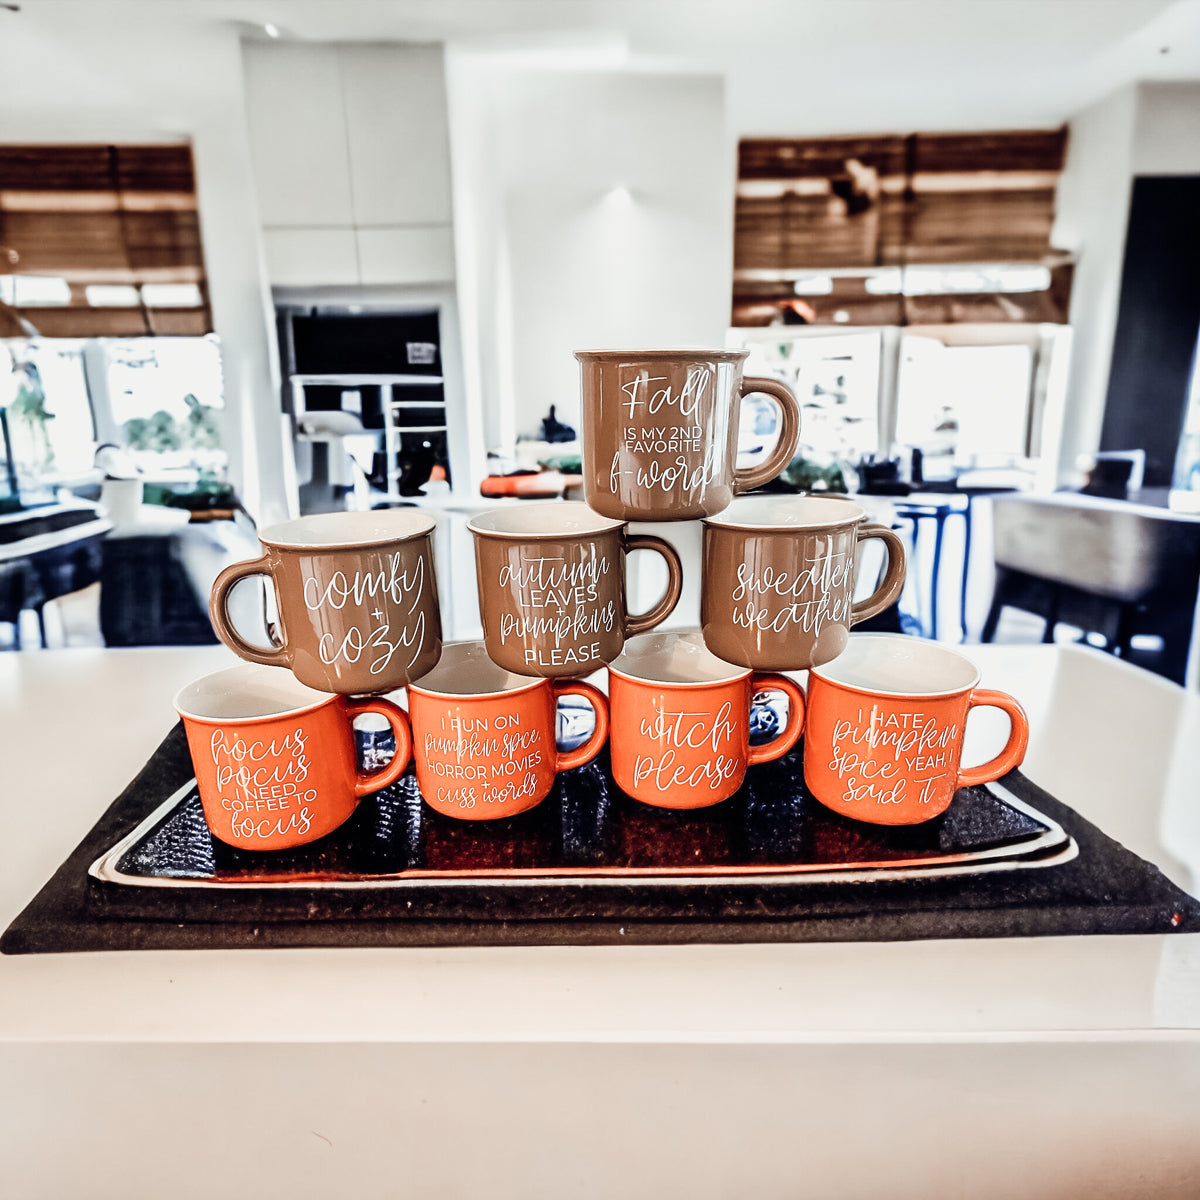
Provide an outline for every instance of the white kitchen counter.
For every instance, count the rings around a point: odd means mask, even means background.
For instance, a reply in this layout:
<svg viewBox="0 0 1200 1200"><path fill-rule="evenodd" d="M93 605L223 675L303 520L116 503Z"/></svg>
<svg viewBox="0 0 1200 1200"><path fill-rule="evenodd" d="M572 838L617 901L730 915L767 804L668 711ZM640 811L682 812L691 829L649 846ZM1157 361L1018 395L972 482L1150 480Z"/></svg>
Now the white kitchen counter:
<svg viewBox="0 0 1200 1200"><path fill-rule="evenodd" d="M838 944L92 953L0 958L0 1193L22 1197L253 1194L261 1196L616 1196L1111 1197L1200 1195L1200 935ZM41 652L0 655L0 922L8 925L131 778L174 722L169 700L180 684L231 661L219 648ZM1195 894L1200 874L1200 697L1094 651L1065 646L970 646L986 685L1012 691L1028 708L1033 732L1025 773ZM1004 725L972 718L976 759L1000 737Z"/></svg>

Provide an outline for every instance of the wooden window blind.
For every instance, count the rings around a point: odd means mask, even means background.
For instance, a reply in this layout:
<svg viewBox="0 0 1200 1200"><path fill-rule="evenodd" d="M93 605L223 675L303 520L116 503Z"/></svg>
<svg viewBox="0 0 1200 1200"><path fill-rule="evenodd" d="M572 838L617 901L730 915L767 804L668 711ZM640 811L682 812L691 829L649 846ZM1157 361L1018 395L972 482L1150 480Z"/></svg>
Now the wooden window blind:
<svg viewBox="0 0 1200 1200"><path fill-rule="evenodd" d="M16 303L17 311L43 335L69 337L159 335L200 335L213 331L199 229L192 153L188 145L0 145L0 275L65 277L71 290L68 303ZM120 285L133 290L128 303L111 306L90 301L88 287ZM157 295L152 285L194 285L192 303L148 303Z"/></svg>
<svg viewBox="0 0 1200 1200"><path fill-rule="evenodd" d="M978 134L922 134L814 139L745 139L740 142L736 204L733 324L767 325L783 311L797 323L934 324L968 321L1064 321L1071 276L1070 262L1050 245L1056 190L1065 155L1066 129ZM909 294L903 274L909 268L968 264L1028 264L1047 268L1050 282L1038 291Z"/></svg>

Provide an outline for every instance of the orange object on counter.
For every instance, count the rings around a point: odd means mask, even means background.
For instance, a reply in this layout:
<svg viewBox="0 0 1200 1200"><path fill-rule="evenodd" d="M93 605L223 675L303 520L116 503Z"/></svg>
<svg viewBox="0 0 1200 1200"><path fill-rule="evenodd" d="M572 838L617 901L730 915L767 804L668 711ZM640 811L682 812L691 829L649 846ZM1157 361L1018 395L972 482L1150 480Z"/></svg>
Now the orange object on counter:
<svg viewBox="0 0 1200 1200"><path fill-rule="evenodd" d="M490 498L507 497L544 499L558 497L570 488L579 488L582 483L582 475L565 475L554 470L535 473L486 477L480 485L480 495Z"/></svg>

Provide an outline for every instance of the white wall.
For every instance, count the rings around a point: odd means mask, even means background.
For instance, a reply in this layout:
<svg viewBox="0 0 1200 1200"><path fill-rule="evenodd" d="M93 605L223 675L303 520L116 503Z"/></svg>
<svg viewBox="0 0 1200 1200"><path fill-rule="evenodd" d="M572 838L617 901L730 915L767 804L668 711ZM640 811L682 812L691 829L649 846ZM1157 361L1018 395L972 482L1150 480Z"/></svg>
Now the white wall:
<svg viewBox="0 0 1200 1200"><path fill-rule="evenodd" d="M452 281L454 273L446 99L442 48L438 45L300 43L277 41L245 44L246 110L270 279L273 286L422 285Z"/></svg>
<svg viewBox="0 0 1200 1200"><path fill-rule="evenodd" d="M1133 170L1134 175L1172 175L1200 173L1200 82L1186 83L1143 83L1138 86L1138 109L1134 133Z"/></svg>
<svg viewBox="0 0 1200 1200"><path fill-rule="evenodd" d="M584 348L723 345L731 295L734 153L725 133L723 83L718 77L605 71L568 72L511 65L504 55L452 48L448 60L458 284L467 354L467 385L476 398L489 448L511 444L514 436L533 436L552 403L560 419L578 427L580 373L572 351Z"/></svg>
<svg viewBox="0 0 1200 1200"><path fill-rule="evenodd" d="M1117 317L1126 234L1134 176L1200 173L1200 84L1143 83L1126 86L1083 111L1071 121L1066 166L1060 182L1053 245L1078 255L1069 317L1074 333L1071 365L1060 422L1048 411L1044 454L1056 457L1058 483L1074 481L1076 458L1099 447Z"/></svg>
<svg viewBox="0 0 1200 1200"><path fill-rule="evenodd" d="M1071 252L1077 257L1069 318L1074 331L1071 363L1060 422L1049 412L1043 434L1043 455L1057 461L1057 483L1073 481L1077 456L1094 451L1099 444L1115 328L1132 183L1133 137L1137 113L1137 89L1132 84L1084 110L1070 122L1066 164L1059 185L1052 245Z"/></svg>
<svg viewBox="0 0 1200 1200"><path fill-rule="evenodd" d="M0 72L0 141L33 143L192 141L196 166L199 212L214 323L222 344L226 409L225 433L233 478L248 508L265 522L285 517L278 395L278 368L244 114L240 43L234 26L203 22L190 27L157 24L149 11L137 23L113 21L103 5L64 9L25 7L20 20L5 22L3 68Z"/></svg>

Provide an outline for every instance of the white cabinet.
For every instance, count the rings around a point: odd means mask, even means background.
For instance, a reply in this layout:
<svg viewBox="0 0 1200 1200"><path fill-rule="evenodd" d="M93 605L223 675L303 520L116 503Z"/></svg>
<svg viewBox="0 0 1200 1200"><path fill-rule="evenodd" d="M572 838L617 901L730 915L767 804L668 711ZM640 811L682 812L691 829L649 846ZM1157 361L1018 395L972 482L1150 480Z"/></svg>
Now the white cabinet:
<svg viewBox="0 0 1200 1200"><path fill-rule="evenodd" d="M288 43L245 43L244 48L246 108L270 280L276 286L440 283L454 278L448 127L442 50L440 46Z"/></svg>
<svg viewBox="0 0 1200 1200"><path fill-rule="evenodd" d="M299 44L280 46L245 43L244 48L246 112L261 219L265 228L295 228L349 227L354 224L340 65L336 47Z"/></svg>
<svg viewBox="0 0 1200 1200"><path fill-rule="evenodd" d="M352 228L268 228L264 228L264 247L269 281L276 286L356 285L360 282L359 260L355 232Z"/></svg>
<svg viewBox="0 0 1200 1200"><path fill-rule="evenodd" d="M449 225L451 217L449 138L442 51L440 46L403 46L343 45L338 47L349 149L349 167L355 222L359 227Z"/></svg>
<svg viewBox="0 0 1200 1200"><path fill-rule="evenodd" d="M357 234L357 248L361 284L416 284L446 281L454 278L454 252L451 226L447 224L416 227L358 229Z"/></svg>

